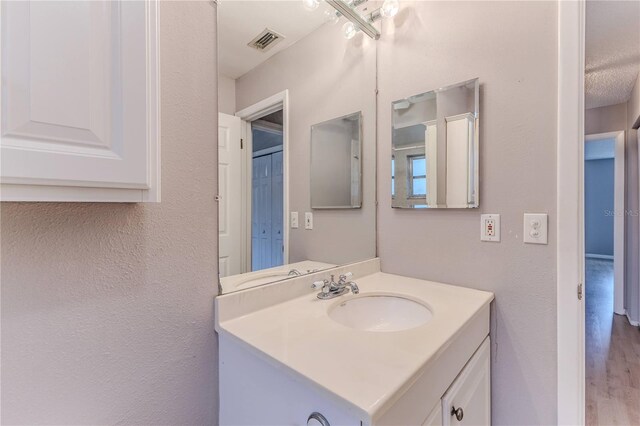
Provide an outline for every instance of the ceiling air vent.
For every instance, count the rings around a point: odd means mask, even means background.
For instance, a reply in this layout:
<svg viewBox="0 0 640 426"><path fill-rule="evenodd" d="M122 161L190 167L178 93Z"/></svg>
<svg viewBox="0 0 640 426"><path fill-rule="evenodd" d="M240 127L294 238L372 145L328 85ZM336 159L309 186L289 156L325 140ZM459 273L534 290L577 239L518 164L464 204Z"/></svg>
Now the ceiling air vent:
<svg viewBox="0 0 640 426"><path fill-rule="evenodd" d="M248 43L248 46L252 47L262 52L264 52L268 50L284 38L281 34L267 28L256 36L252 41Z"/></svg>

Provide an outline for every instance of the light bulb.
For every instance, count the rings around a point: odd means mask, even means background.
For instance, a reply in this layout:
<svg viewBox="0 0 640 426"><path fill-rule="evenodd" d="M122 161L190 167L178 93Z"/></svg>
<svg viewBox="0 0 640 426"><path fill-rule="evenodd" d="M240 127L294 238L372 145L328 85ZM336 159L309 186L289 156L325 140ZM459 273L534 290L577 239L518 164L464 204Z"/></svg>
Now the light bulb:
<svg viewBox="0 0 640 426"><path fill-rule="evenodd" d="M340 17L336 11L327 9L324 13L325 17L327 21L330 25L334 25L338 23Z"/></svg>
<svg viewBox="0 0 640 426"><path fill-rule="evenodd" d="M358 30L358 26L351 22L347 22L343 25L342 29L344 33L344 35L346 39L351 39L355 36L359 29Z"/></svg>
<svg viewBox="0 0 640 426"><path fill-rule="evenodd" d="M314 11L315 10L319 7L320 1L318 0L302 0L303 6L306 9L310 11Z"/></svg>
<svg viewBox="0 0 640 426"><path fill-rule="evenodd" d="M394 16L398 13L399 9L399 1L397 0L384 0L382 7L380 9L380 13L383 17L388 18L390 18Z"/></svg>

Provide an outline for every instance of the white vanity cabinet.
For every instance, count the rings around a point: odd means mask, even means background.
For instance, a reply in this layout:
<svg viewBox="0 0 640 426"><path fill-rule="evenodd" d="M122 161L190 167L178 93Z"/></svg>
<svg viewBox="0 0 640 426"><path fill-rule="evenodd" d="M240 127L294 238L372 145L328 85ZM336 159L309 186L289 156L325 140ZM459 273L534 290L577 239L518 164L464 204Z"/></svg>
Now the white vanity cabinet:
<svg viewBox="0 0 640 426"><path fill-rule="evenodd" d="M123 202L159 201L159 99L157 5L155 1L57 1L46 2L32 1L1 2L0 44L2 53L1 76L1 194L1 201L100 201Z"/></svg>
<svg viewBox="0 0 640 426"><path fill-rule="evenodd" d="M244 346L227 336L220 336L220 425L306 425L335 426L339 425L368 426L387 425L422 426L491 425L490 372L490 337L486 338L444 394L430 411L409 391L396 402L385 414L372 420L370 415L357 407L293 374L284 367L261 358L246 350ZM326 421L324 425L308 418L314 413L320 414ZM427 374L417 380L430 383L431 377Z"/></svg>
<svg viewBox="0 0 640 426"><path fill-rule="evenodd" d="M489 338L487 338L461 372L442 398L441 403L443 426L458 425L491 425L491 419L490 354Z"/></svg>
<svg viewBox="0 0 640 426"><path fill-rule="evenodd" d="M324 277L326 271L216 297L216 328L219 338L219 363L220 425L406 426L491 425L490 370L490 304L493 299L492 293L379 272L378 259L358 263L353 276L359 287L358 294L321 299L308 284ZM354 322L345 321L337 313L350 314ZM344 266L330 271L339 274L349 272ZM432 315L423 316L425 309Z"/></svg>
<svg viewBox="0 0 640 426"><path fill-rule="evenodd" d="M306 426L311 413L318 413L328 420L330 426L347 425L360 426L369 424L366 413L353 405L333 394L314 385L301 376L291 372L285 367L258 356L241 343L226 335L219 335L219 380L220 384L219 421L220 426L253 426L257 425L266 426L287 425ZM327 426L321 424L309 422L311 426Z"/></svg>

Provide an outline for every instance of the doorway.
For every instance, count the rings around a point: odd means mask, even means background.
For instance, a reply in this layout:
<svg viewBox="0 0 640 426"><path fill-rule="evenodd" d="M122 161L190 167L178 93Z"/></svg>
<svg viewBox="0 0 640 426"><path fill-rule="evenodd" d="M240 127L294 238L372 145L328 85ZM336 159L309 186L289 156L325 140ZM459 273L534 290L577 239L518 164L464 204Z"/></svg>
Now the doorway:
<svg viewBox="0 0 640 426"><path fill-rule="evenodd" d="M277 267L288 263L288 233L285 214L288 210L287 101L287 92L284 91L247 108L233 115L219 113L219 145L218 149L219 189L219 274L221 278Z"/></svg>
<svg viewBox="0 0 640 426"><path fill-rule="evenodd" d="M284 220L283 209L283 130L282 126L283 110L278 110L250 123L252 139L252 147L251 168L252 172L251 201L251 272L283 265L284 242L283 237Z"/></svg>
<svg viewBox="0 0 640 426"><path fill-rule="evenodd" d="M240 214L242 225L241 249L242 255L242 273L246 273L286 265L289 261L289 230L287 225L289 206L288 111L288 91L284 90L234 114L241 120L242 156L242 196Z"/></svg>
<svg viewBox="0 0 640 426"><path fill-rule="evenodd" d="M624 306L625 212L625 131L586 135L584 153L584 215L585 237L585 266L588 272L590 266L602 266L601 271L610 270L611 311L621 316L625 313Z"/></svg>
<svg viewBox="0 0 640 426"><path fill-rule="evenodd" d="M624 206L625 174L624 131L585 136L584 159L585 310L585 404L587 425L614 424L629 425L633 417L624 401L633 389L625 383L625 374L629 380L631 374L628 368L628 350L633 344L626 332L632 328L624 315L624 243L625 211Z"/></svg>

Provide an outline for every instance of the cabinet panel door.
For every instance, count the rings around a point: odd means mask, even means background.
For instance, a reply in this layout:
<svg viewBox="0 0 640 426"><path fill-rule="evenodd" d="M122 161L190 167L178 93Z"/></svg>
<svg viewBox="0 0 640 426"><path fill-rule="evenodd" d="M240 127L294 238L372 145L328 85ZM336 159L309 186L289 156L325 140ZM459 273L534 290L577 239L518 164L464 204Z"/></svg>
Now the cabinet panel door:
<svg viewBox="0 0 640 426"><path fill-rule="evenodd" d="M438 404L431 412L428 417L421 426L442 426L442 407L440 403L438 403Z"/></svg>
<svg viewBox="0 0 640 426"><path fill-rule="evenodd" d="M155 23L155 3L148 1L51 1L2 2L1 18L2 80L2 130L1 156L2 183L12 186L25 185L148 190L155 182L154 172L157 152L157 55Z"/></svg>
<svg viewBox="0 0 640 426"><path fill-rule="evenodd" d="M442 426L457 425L491 425L490 358L490 341L487 337L442 398ZM451 410L461 410L461 420L458 420Z"/></svg>

